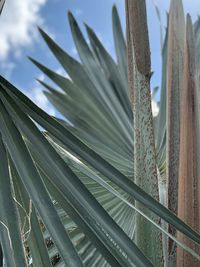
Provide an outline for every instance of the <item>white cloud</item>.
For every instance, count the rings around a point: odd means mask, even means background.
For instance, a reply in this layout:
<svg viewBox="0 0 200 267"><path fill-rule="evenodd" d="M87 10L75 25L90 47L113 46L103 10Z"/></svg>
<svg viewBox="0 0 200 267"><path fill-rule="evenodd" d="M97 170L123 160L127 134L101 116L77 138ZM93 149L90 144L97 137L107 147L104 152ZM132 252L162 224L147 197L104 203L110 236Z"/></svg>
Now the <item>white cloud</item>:
<svg viewBox="0 0 200 267"><path fill-rule="evenodd" d="M38 106L49 114L49 115L54 116L56 115L56 110L44 94L43 92L44 88L40 83L36 80L33 85L31 89L27 90L23 90L27 97L28 97ZM42 73L36 78L41 81L45 81L46 76Z"/></svg>
<svg viewBox="0 0 200 267"><path fill-rule="evenodd" d="M4 73L4 76L8 79L10 79L12 73L16 66L14 62L10 61L6 61L8 62L1 62L1 67Z"/></svg>
<svg viewBox="0 0 200 267"><path fill-rule="evenodd" d="M54 116L56 115L56 111L54 107L51 104L44 94L40 85L39 85L35 87L27 92L27 90L25 93L34 103L49 114L49 115Z"/></svg>
<svg viewBox="0 0 200 267"><path fill-rule="evenodd" d="M152 100L151 105L152 103L152 111L153 117L156 117L157 116L159 111L159 107L156 101Z"/></svg>
<svg viewBox="0 0 200 267"><path fill-rule="evenodd" d="M13 51L15 56L19 56L22 48L26 46L31 44L36 39L37 33L36 25L42 23L42 19L40 15L40 11L41 7L45 4L47 0L18 0L20 1L12 0L7 0L4 7L0 20L0 29L1 27L0 34L0 59L5 60L10 52Z"/></svg>
<svg viewBox="0 0 200 267"><path fill-rule="evenodd" d="M70 78L66 71L61 67L60 67L54 71L56 72L56 73L66 78L70 79Z"/></svg>
<svg viewBox="0 0 200 267"><path fill-rule="evenodd" d="M37 77L37 80L44 81L45 79L45 75L46 74L42 73L38 75L40 76Z"/></svg>
<svg viewBox="0 0 200 267"><path fill-rule="evenodd" d="M75 56L79 55L78 54L78 52L75 46L74 45L71 49L71 53Z"/></svg>

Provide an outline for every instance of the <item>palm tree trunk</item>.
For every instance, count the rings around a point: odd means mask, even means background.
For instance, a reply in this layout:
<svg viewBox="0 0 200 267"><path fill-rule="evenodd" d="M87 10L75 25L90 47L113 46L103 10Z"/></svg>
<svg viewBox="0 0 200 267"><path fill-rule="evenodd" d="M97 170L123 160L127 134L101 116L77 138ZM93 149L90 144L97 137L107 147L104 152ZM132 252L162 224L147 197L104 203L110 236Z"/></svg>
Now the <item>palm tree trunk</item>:
<svg viewBox="0 0 200 267"><path fill-rule="evenodd" d="M178 200L178 216L197 232L199 231L199 214L198 191L198 183L197 160L197 139L196 118L195 97L195 90L196 86L195 81L195 70L194 37L191 19L188 15L187 20L187 26L185 39L184 58L184 70L181 102L182 106L181 115L180 147L179 181ZM195 259L192 255L179 248L177 250L177 267L195 267L199 266L199 261ZM182 234L178 233L178 238L189 247L199 253L200 251L199 247Z"/></svg>
<svg viewBox="0 0 200 267"><path fill-rule="evenodd" d="M153 121L151 105L151 97L150 84L151 68L149 42L148 33L146 9L146 4L145 0L126 0L127 39L128 59L128 67L129 89L133 113L134 157L134 179L136 184L157 200L159 200L158 187L158 181L156 163L155 143ZM155 266L162 266L162 252L161 233L151 224L138 214L136 214L136 224L135 241L144 254L150 259ZM136 202L136 207L146 213L149 218L158 222L158 217L140 204Z"/></svg>

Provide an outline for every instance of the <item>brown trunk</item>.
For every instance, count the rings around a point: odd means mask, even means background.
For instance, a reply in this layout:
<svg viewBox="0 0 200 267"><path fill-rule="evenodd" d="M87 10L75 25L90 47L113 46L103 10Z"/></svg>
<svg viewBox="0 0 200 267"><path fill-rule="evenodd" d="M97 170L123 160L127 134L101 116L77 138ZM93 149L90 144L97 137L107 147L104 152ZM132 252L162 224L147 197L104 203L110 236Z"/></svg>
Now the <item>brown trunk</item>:
<svg viewBox="0 0 200 267"><path fill-rule="evenodd" d="M181 86L183 70L183 59L184 37L185 22L183 8L181 0L172 0L171 2L169 16L168 39L168 59L167 66L168 64L167 75L167 128L166 132L167 142L167 159L166 157L167 165L166 171L167 185L167 202L168 208L176 214L177 214L178 201L177 197L178 193L178 180L179 158L180 132L180 104ZM173 241L169 239L169 259L170 265L176 264L174 263L176 251L176 245ZM175 230L169 226L169 232L175 236Z"/></svg>
<svg viewBox="0 0 200 267"><path fill-rule="evenodd" d="M196 127L195 104L195 70L194 41L192 25L189 15L187 18L187 26L184 53L184 69L183 88L181 100L181 121L180 142L179 175L178 205L178 216L186 223L195 230L199 232L199 215L198 194L197 159L197 144ZM200 266L199 261L195 259L192 255L184 251L180 248L177 249L177 267L195 267ZM178 238L189 247L199 253L200 251L197 245L192 242L192 241L182 234L178 233Z"/></svg>

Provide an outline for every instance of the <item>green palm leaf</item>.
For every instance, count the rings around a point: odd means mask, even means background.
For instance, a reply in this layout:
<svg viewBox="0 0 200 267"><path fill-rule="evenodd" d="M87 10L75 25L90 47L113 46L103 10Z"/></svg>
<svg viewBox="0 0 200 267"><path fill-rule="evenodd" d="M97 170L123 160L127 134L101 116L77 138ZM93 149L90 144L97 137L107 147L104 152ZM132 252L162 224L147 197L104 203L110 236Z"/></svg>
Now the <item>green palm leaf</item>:
<svg viewBox="0 0 200 267"><path fill-rule="evenodd" d="M89 224L92 229L103 242L122 265L126 262L128 263L130 258L129 267L135 262L139 266L144 263L151 266L150 262L145 258L133 243L105 212L83 185L80 181L54 150L31 121L19 108L14 101L4 94L4 102L14 118L17 124L23 132L23 135L27 136L30 141L36 145L40 156L42 158L38 164L47 175L53 179L53 182L58 189L62 193L78 212L83 219ZM125 257L121 251L126 252ZM115 246L112 245L114 241ZM21 117L21 120L17 117ZM52 168L48 167L52 165ZM103 228L105 232L102 232ZM6 96L7 102L5 99Z"/></svg>
<svg viewBox="0 0 200 267"><path fill-rule="evenodd" d="M173 78L175 73L171 72L173 54L178 67L180 59L174 50L178 46L176 37L182 34L174 29L172 22L176 22L181 27L179 19L174 14L175 10L181 14L180 1L172 3L169 19L169 26L163 47L163 80L159 115L153 124L151 106L150 83L150 58L145 1L127 1L128 48L127 50L116 7L113 7L112 15L114 40L117 63L109 54L92 29L85 24L89 40L89 45L72 14L68 14L72 34L81 62L74 59L54 42L43 30L38 29L48 46L69 76L68 78L58 74L36 60L30 59L55 84L39 81L45 88L44 93L49 100L66 119L53 118L38 107L15 87L0 75L0 154L2 161L0 176L1 184L0 237L5 264L17 267L32 265L36 267L41 266L85 266L89 267L116 266L162 266L162 252L166 261L168 257L167 237L199 261L196 248L200 243L200 235L163 205L166 201L166 170L175 159L177 165L177 149L171 161L166 163L166 144L173 143L175 139L169 133L175 133L173 117L169 117L172 122L169 128L166 117L167 112L171 114L180 100L175 91L175 97L169 106L166 100L168 86L170 90L173 85L181 85ZM180 231L181 240L187 240L186 245L168 232L168 223L174 231ZM199 20L194 25L195 40L197 52L199 45ZM179 114L176 109L175 121L179 121ZM129 70L127 74L127 51L129 62ZM198 115L194 122L199 126ZM199 155L197 140L197 162ZM199 95L196 87L197 100ZM198 136L199 130L197 126L196 131ZM189 245L192 241L196 246ZM195 108L198 114L198 104ZM130 90L128 90L128 77ZM181 67L176 69L181 72ZM11 256L7 253L11 251Z"/></svg>

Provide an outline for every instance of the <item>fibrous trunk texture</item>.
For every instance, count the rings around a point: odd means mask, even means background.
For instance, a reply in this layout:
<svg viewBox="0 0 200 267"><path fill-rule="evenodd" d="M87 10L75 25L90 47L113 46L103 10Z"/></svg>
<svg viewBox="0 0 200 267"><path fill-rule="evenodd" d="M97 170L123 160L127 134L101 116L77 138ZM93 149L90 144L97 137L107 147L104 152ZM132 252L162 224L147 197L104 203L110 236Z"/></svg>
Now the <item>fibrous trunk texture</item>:
<svg viewBox="0 0 200 267"><path fill-rule="evenodd" d="M189 15L187 18L187 26L185 39L184 58L184 73L182 86L181 109L181 121L180 142L179 177L178 204L178 216L186 223L195 230L199 232L199 215L198 192L197 158L197 136L195 106L195 56L194 52L195 50L192 23ZM199 261L195 259L192 255L179 248L177 250L177 267L195 267L199 266ZM178 233L179 239L198 253L200 252L198 246L182 234Z"/></svg>
<svg viewBox="0 0 200 267"><path fill-rule="evenodd" d="M157 200L159 199L158 188L158 184L156 164L156 159L154 135L153 124L153 120L151 106L150 77L151 73L150 64L150 54L148 34L146 10L146 4L144 0L139 1L135 0L126 0L126 7L127 31L128 61L129 88L133 112L134 142L134 175L136 184L138 185ZM162 266L162 255L161 234L151 223L147 222L144 218L137 214L136 217L136 244L142 249L144 253L152 262L156 266ZM145 213L152 219L158 222L158 218L140 204L136 202L136 206Z"/></svg>
<svg viewBox="0 0 200 267"><path fill-rule="evenodd" d="M166 169L167 189L167 204L169 209L177 215L178 191L178 181L179 159L180 133L180 104L181 86L183 71L183 60L184 38L184 34L185 24L183 8L181 0L172 0L171 2L169 15L168 38L168 58L167 63L168 67L167 72L167 121L166 134L167 148L166 146L167 154L167 159L166 157L167 165ZM169 254L169 260L170 264L174 264L176 252L176 247L175 243L171 240L169 240L169 246L168 244ZM175 230L169 227L169 232L174 235L175 234Z"/></svg>

